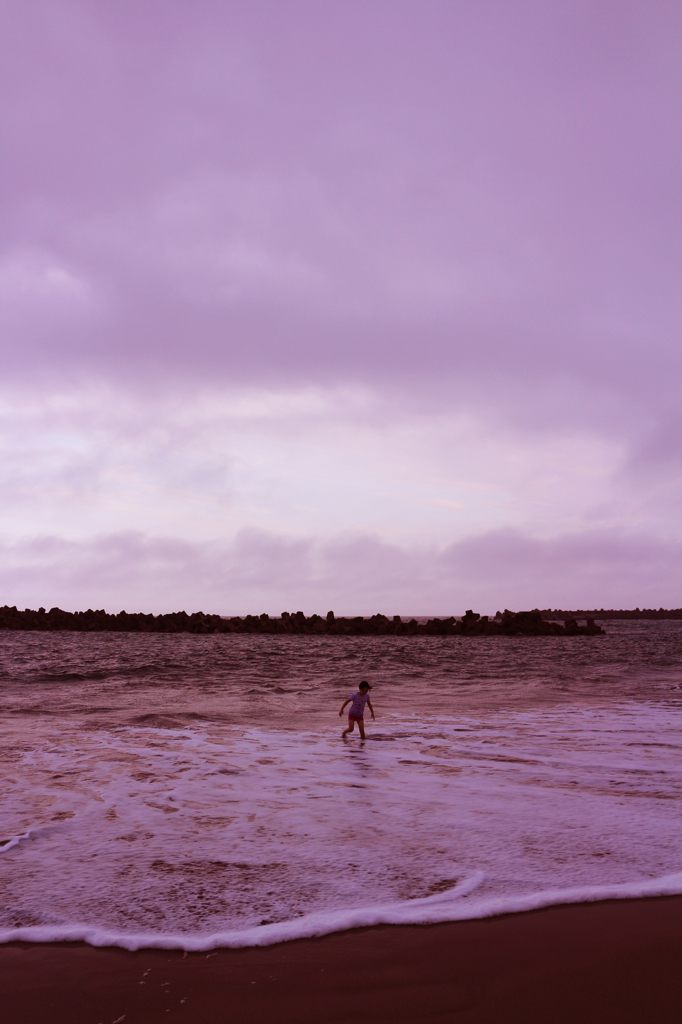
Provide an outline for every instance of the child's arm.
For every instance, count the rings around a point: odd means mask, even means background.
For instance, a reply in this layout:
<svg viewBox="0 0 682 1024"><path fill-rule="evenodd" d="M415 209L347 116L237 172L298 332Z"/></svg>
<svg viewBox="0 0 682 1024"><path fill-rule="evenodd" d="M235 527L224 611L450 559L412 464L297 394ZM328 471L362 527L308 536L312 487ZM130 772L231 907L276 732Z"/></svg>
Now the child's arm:
<svg viewBox="0 0 682 1024"><path fill-rule="evenodd" d="M370 710L372 715L372 719L375 720L375 714L370 700L367 701L367 706L368 706Z"/></svg>
<svg viewBox="0 0 682 1024"><path fill-rule="evenodd" d="M350 703L351 703L351 698L350 698L346 700L342 706L340 711L339 712L339 716L341 717L346 706Z"/></svg>

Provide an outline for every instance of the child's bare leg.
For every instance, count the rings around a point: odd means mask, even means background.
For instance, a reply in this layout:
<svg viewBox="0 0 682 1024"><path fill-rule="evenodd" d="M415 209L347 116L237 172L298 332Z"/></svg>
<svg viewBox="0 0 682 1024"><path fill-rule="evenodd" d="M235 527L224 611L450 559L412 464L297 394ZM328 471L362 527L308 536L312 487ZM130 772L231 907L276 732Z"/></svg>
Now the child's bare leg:
<svg viewBox="0 0 682 1024"><path fill-rule="evenodd" d="M362 739L365 739L364 723L362 719L358 719L358 726L360 733Z"/></svg>
<svg viewBox="0 0 682 1024"><path fill-rule="evenodd" d="M349 719L349 723L347 728L343 731L342 736L343 737L352 732L354 728L354 721L351 719Z"/></svg>

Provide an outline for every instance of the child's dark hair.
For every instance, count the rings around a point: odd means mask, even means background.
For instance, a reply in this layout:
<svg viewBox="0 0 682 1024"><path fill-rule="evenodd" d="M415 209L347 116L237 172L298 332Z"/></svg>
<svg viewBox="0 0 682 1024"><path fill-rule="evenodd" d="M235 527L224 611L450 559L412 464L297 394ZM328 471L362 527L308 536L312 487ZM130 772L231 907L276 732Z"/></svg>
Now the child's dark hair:
<svg viewBox="0 0 682 1024"><path fill-rule="evenodd" d="M369 683L365 680L364 680L360 682L359 687L360 689L364 688L371 689L371 687Z"/></svg>

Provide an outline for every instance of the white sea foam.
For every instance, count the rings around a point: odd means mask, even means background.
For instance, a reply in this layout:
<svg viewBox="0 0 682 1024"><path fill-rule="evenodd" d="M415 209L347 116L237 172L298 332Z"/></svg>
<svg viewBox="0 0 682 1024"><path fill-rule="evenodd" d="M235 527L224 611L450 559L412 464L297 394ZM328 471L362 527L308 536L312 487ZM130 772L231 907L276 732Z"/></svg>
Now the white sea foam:
<svg viewBox="0 0 682 1024"><path fill-rule="evenodd" d="M678 708L633 702L605 709L575 706L452 718L386 719L368 727L372 740L341 742L338 729L319 734L210 724L179 729L148 728L86 729L43 718L19 737L14 723L3 739L12 756L3 801L3 856L0 860L0 941L58 941L79 939L96 944L194 949L259 944L381 923L425 923L485 916L566 902L682 893L682 764Z"/></svg>
<svg viewBox="0 0 682 1024"><path fill-rule="evenodd" d="M13 836L9 839L0 842L0 854L7 852L18 844L22 840L30 838L30 831L21 835Z"/></svg>
<svg viewBox="0 0 682 1024"><path fill-rule="evenodd" d="M480 900L466 898L483 879L482 873L455 887L452 892L422 899L369 907L314 913L295 919L274 924L194 936L150 932L124 933L80 925L40 926L0 930L0 943L19 941L41 943L49 942L82 941L94 946L116 946L132 951L149 948L172 949L198 952L221 948L239 948L270 945L297 939L319 937L339 931L381 925L424 925L478 919L512 913L526 912L552 906L620 899L682 895L682 872L662 878L622 885L598 886L540 892L528 896L491 898Z"/></svg>

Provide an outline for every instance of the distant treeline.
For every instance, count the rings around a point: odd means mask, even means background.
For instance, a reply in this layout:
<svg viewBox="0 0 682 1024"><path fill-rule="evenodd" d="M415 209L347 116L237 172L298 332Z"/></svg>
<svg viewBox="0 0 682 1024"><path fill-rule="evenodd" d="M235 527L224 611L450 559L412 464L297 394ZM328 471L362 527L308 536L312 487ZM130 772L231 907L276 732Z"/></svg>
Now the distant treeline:
<svg viewBox="0 0 682 1024"><path fill-rule="evenodd" d="M604 633L590 616L584 625L578 625L577 617L567 617L563 625L557 621L547 621L544 614L538 610L516 613L506 610L493 619L468 610L463 617L435 618L422 622L377 614L370 617L337 617L330 611L324 618L315 614L307 618L302 612L291 613L285 612L278 618L266 614L230 618L199 612L188 614L184 611L157 615L122 611L117 614L108 614L103 609L72 613L57 608L19 611L16 607L3 606L0 610L0 629L11 630L145 632L168 633L237 633L335 635L439 635L443 636L462 635L538 635L559 636L592 635Z"/></svg>
<svg viewBox="0 0 682 1024"><path fill-rule="evenodd" d="M544 619L564 620L572 618L585 618L589 617L594 620L617 619L682 619L682 609L649 609L619 610L603 608L599 610L584 610L570 611L545 609L541 614Z"/></svg>

